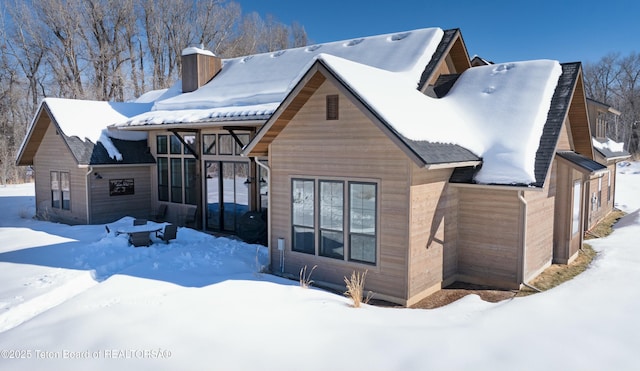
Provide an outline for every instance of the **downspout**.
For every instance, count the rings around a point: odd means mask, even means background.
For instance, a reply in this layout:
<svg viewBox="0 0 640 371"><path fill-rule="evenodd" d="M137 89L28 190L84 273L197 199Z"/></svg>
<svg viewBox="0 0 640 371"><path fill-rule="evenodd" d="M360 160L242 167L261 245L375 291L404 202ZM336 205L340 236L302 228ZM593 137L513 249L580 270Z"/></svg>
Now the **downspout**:
<svg viewBox="0 0 640 371"><path fill-rule="evenodd" d="M519 279L521 285L529 288L537 292L541 292L541 290L525 282L526 262L526 256L527 226L528 203L524 197L524 191L518 191L518 198L522 206L521 225L521 242L522 263L520 275Z"/></svg>
<svg viewBox="0 0 640 371"><path fill-rule="evenodd" d="M85 194L86 202L86 206L87 224L91 224L90 209L90 177L89 177L93 172L93 167L89 165L89 171L85 174L86 178L86 187Z"/></svg>
<svg viewBox="0 0 640 371"><path fill-rule="evenodd" d="M271 263L271 220L272 220L271 216L272 210L271 205L272 207L271 199L272 195L271 188L271 171L270 167L266 164L262 163L258 157L254 157L256 164L265 170L266 170L269 181L268 182L267 198L268 200L267 229L267 242L268 254L269 266ZM260 192L259 188L257 192ZM283 252L280 253L283 254Z"/></svg>

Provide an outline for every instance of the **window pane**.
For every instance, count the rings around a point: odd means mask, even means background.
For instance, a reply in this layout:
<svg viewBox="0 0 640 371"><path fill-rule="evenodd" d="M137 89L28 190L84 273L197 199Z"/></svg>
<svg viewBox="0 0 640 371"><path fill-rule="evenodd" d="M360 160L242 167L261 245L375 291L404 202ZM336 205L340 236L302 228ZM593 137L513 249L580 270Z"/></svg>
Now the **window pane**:
<svg viewBox="0 0 640 371"><path fill-rule="evenodd" d="M171 202L182 203L182 159L178 158L170 158L171 164Z"/></svg>
<svg viewBox="0 0 640 371"><path fill-rule="evenodd" d="M342 231L337 232L333 231L321 230L320 233L320 255L328 257L340 259L344 259L344 232Z"/></svg>
<svg viewBox="0 0 640 371"><path fill-rule="evenodd" d="M170 153L173 154L181 154L182 152L182 144L176 135L171 135L170 140Z"/></svg>
<svg viewBox="0 0 640 371"><path fill-rule="evenodd" d="M351 234L350 239L350 259L353 260L375 264L376 260L375 253L376 244L375 237L366 235L355 234Z"/></svg>
<svg viewBox="0 0 640 371"><path fill-rule="evenodd" d="M52 172L50 173L51 185L51 206L54 208L59 208L61 207L60 196L61 198L60 192L60 188L59 173L57 172Z"/></svg>
<svg viewBox="0 0 640 371"><path fill-rule="evenodd" d="M60 189L65 191L69 191L70 190L70 186L69 173L67 172L61 172L60 175Z"/></svg>
<svg viewBox="0 0 640 371"><path fill-rule="evenodd" d="M68 191L63 191L61 192L62 196L62 209L69 210L70 210L70 192Z"/></svg>
<svg viewBox="0 0 640 371"><path fill-rule="evenodd" d="M292 204L293 226L293 240L292 249L296 251L315 254L314 213L315 200L314 189L314 180L292 180Z"/></svg>
<svg viewBox="0 0 640 371"><path fill-rule="evenodd" d="M168 151L167 144L167 136L165 135L160 135L156 137L157 154L167 154L167 149Z"/></svg>
<svg viewBox="0 0 640 371"><path fill-rule="evenodd" d="M195 205L197 202L197 196L196 183L197 185L196 176L196 160L191 158L183 160L185 161L184 175L185 191L185 203Z"/></svg>
<svg viewBox="0 0 640 371"><path fill-rule="evenodd" d="M62 201L61 205L62 209L69 210L70 208L70 181L68 172L60 172L60 180L61 196L61 201Z"/></svg>
<svg viewBox="0 0 640 371"><path fill-rule="evenodd" d="M337 231L343 231L343 182L323 182L320 183L320 228L329 229Z"/></svg>
<svg viewBox="0 0 640 371"><path fill-rule="evenodd" d="M52 172L50 173L51 177L51 190L59 190L60 188L59 177L59 173L57 172Z"/></svg>
<svg viewBox="0 0 640 371"><path fill-rule="evenodd" d="M292 195L293 199L293 224L296 225L310 227L314 228L314 181L294 180L293 183Z"/></svg>
<svg viewBox="0 0 640 371"><path fill-rule="evenodd" d="M195 144L196 138L195 134L187 134L182 136L186 144L195 152ZM184 154L190 154L189 150L188 149L186 145L184 148Z"/></svg>
<svg viewBox="0 0 640 371"><path fill-rule="evenodd" d="M219 138L219 154L222 155L232 155L235 142L231 135L227 134L220 134L218 140Z"/></svg>
<svg viewBox="0 0 640 371"><path fill-rule="evenodd" d="M377 193L375 184L367 183L350 183L350 238L349 243L350 259L370 263L376 263L376 215L377 203L376 198Z"/></svg>
<svg viewBox="0 0 640 371"><path fill-rule="evenodd" d="M54 208L61 208L61 195L59 190L53 190L51 191L52 201L52 205L50 205Z"/></svg>
<svg viewBox="0 0 640 371"><path fill-rule="evenodd" d="M360 233L375 234L376 208L376 186L372 184L351 183L350 186L350 232Z"/></svg>
<svg viewBox="0 0 640 371"><path fill-rule="evenodd" d="M157 158L158 180L158 199L161 201L169 201L169 195L168 184L169 186L168 177L168 162L167 158Z"/></svg>
<svg viewBox="0 0 640 371"><path fill-rule="evenodd" d="M315 254L314 239L314 228L298 227L294 227L293 229L294 233L292 250L294 251L312 254Z"/></svg>
<svg viewBox="0 0 640 371"><path fill-rule="evenodd" d="M204 135L203 136L203 154L214 155L216 154L216 135L214 134L206 134Z"/></svg>
<svg viewBox="0 0 640 371"><path fill-rule="evenodd" d="M342 182L336 182L320 181L320 255L342 259L344 258L344 240L343 221L344 195L343 191L344 185Z"/></svg>

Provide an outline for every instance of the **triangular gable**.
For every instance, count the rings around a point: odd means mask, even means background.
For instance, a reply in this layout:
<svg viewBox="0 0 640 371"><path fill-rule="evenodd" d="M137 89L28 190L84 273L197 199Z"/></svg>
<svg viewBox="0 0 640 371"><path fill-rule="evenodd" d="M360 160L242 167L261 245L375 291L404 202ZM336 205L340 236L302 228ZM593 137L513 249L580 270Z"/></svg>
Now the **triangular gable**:
<svg viewBox="0 0 640 371"><path fill-rule="evenodd" d="M435 84L435 80L440 76L440 71L445 70L444 74L448 74L454 72L459 74L471 67L466 47L459 29L453 29L449 30L445 30L441 41L435 51L431 60L425 69L418 84L418 90L425 93L430 85ZM451 68L444 68L443 64L452 64Z"/></svg>
<svg viewBox="0 0 640 371"><path fill-rule="evenodd" d="M102 131L107 128L107 123L118 118L136 114L139 111L147 109L151 105L135 103L120 103L49 98L42 101L28 129L27 134L18 152L15 163L19 166L33 165L35 155L50 125L54 126L57 133L75 160L76 165L147 163L155 163L153 157L148 153L146 141L146 132L143 137L138 133L112 132L111 136L118 134L120 140L103 136ZM64 125L86 129L85 122L90 122L98 129L91 140L67 133L63 130ZM125 159L121 158L115 159L111 157L123 156L125 151L130 155ZM70 109L69 104L72 104L79 109ZM55 112L52 104L57 107ZM58 122L61 118L65 122ZM106 145L100 141L106 141Z"/></svg>
<svg viewBox="0 0 640 371"><path fill-rule="evenodd" d="M16 166L24 166L33 165L33 161L36 153L45 135L50 124L54 125L59 134L61 130L50 111L45 101L41 102L37 111L28 129L27 134L24 139L18 152L16 159ZM63 135L61 137L68 149L72 153Z"/></svg>

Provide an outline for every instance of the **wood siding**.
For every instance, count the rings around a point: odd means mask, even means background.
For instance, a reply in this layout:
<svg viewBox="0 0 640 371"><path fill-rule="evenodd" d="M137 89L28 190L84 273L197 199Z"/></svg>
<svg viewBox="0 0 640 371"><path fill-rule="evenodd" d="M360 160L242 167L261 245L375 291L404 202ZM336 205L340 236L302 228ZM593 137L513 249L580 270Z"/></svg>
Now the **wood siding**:
<svg viewBox="0 0 640 371"><path fill-rule="evenodd" d="M91 224L99 224L112 222L126 216L131 216L137 218L148 218L151 214L151 183L149 165L143 165L141 166L101 167L94 168L102 177L102 179L96 179L92 176L89 177L90 182ZM109 183L110 179L134 179L134 194L130 195L110 196Z"/></svg>
<svg viewBox="0 0 640 371"><path fill-rule="evenodd" d="M594 159L592 144L592 138L587 113L586 102L582 79L582 74L580 73L577 80L576 86L570 105L568 117L569 117L569 124L571 128L572 142L574 145L574 151L590 159Z"/></svg>
<svg viewBox="0 0 640 371"><path fill-rule="evenodd" d="M451 175L452 169L433 170L429 171L412 165L412 185L410 191L411 207L410 211L409 262L409 302L412 303L441 288L442 283L454 278L457 269L456 240L456 230L457 202L455 188L448 186L448 180Z"/></svg>
<svg viewBox="0 0 640 371"><path fill-rule="evenodd" d="M271 222L272 270L279 272L282 268L279 261L280 253L277 249L277 239L282 237L286 241L284 272L297 277L301 267L318 265L312 278L318 282L326 282L340 286L344 286L343 277L350 275L352 271L368 271L366 289L371 290L381 297L403 303L407 296L407 264L409 225L409 184L411 163L403 152L394 144L347 98L331 83L325 82L311 97L273 141L270 147L271 181ZM291 251L291 178L310 178L376 181L378 185L378 231L377 262L375 266L311 255ZM339 120L325 120L325 97L330 94L339 94Z"/></svg>
<svg viewBox="0 0 640 371"><path fill-rule="evenodd" d="M50 123L34 157L34 161L36 193L36 213L46 219L71 224L85 224L89 223L87 212L87 194L86 190L87 174L88 168L79 168L74 158L71 154L62 137L56 133L56 127ZM70 210L65 210L51 207L50 171L68 172L70 176ZM46 116L42 114L41 118Z"/></svg>
<svg viewBox="0 0 640 371"><path fill-rule="evenodd" d="M521 268L521 225L521 205L518 195L518 191L487 188L458 187L458 269L459 279L467 282L491 285L508 288L519 288L518 275Z"/></svg>
<svg viewBox="0 0 640 371"><path fill-rule="evenodd" d="M527 282L534 278L546 268L551 265L553 257L554 233L554 221L555 215L554 211L556 191L557 175L557 165L553 162L548 181L545 187L542 191L536 191L524 192L524 196L527 203L526 241L525 252L525 269L523 273L523 281Z"/></svg>

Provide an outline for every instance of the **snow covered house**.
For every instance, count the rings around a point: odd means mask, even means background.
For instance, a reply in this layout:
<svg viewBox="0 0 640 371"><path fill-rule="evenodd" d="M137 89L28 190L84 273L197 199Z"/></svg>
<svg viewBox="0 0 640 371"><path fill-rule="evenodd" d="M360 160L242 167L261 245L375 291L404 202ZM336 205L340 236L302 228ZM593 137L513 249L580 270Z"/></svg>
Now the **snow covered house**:
<svg viewBox="0 0 640 371"><path fill-rule="evenodd" d="M53 167L78 167L78 188L69 195L73 214L75 197L88 199L78 204L90 210L111 205L94 205L97 195L86 196L101 180L134 179L135 194L111 196L103 188L101 197L149 197L141 212L152 212L162 205L167 205L166 220L180 222L182 215L195 215L195 226L204 230L238 233L265 214L272 272L297 277L301 267L317 265L313 280L338 287L352 271L368 271L366 289L375 292L377 297L409 306L455 280L513 288L528 282L553 262L571 262L582 242L587 181L607 168L595 162L580 64L541 60L472 67L460 31L431 28L385 35L380 35L224 60L195 47L184 50L182 87L145 94L130 107L150 107L143 113L112 119L93 147L111 149L119 163L134 162L135 174L119 175L128 167L74 161L70 156ZM43 148L63 124L49 115L47 99L34 119L17 163L35 165L37 180L38 203L50 208L58 202L51 195L58 190ZM147 139L139 147L154 160L129 160L117 139L143 132ZM139 211L131 204L130 211L118 210L123 215ZM71 101L79 107L90 103ZM41 118L46 111L50 121Z"/></svg>

